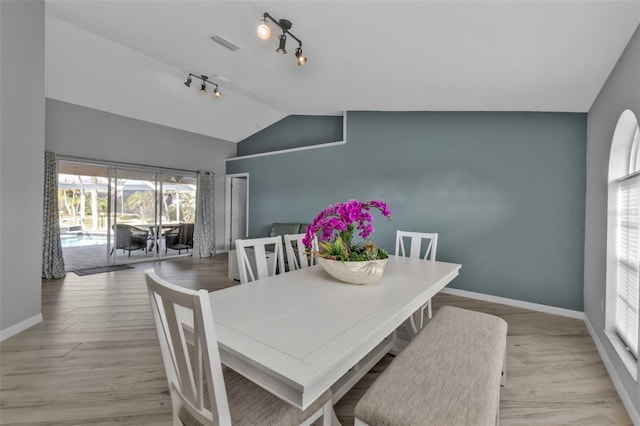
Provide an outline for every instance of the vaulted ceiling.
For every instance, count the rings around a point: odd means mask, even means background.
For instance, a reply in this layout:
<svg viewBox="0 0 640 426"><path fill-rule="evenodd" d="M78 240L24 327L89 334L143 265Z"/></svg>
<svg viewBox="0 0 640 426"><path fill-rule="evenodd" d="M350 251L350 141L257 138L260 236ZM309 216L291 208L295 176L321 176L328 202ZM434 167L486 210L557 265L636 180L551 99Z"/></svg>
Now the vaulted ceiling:
<svg viewBox="0 0 640 426"><path fill-rule="evenodd" d="M46 91L47 97L235 142L239 141L290 114L335 115L347 110L407 111L412 110L559 111L587 112L640 21L640 1L579 0L567 1L317 1L91 1L47 0L46 41ZM306 66L298 67L293 53L298 45L289 37L286 55L276 54L278 30L273 24L271 40L263 41L256 36L256 27L264 12L293 21L292 33L302 40L304 54L310 58ZM200 93L198 79L189 89L183 84L189 72L206 75L221 86L222 98ZM217 33L241 47L233 52L209 39Z"/></svg>

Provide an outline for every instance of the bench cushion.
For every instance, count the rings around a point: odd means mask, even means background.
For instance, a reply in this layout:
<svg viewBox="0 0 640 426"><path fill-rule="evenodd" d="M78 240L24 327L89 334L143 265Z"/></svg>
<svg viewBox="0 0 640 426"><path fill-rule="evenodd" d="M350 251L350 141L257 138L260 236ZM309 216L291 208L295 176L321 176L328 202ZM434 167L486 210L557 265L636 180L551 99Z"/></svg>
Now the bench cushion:
<svg viewBox="0 0 640 426"><path fill-rule="evenodd" d="M395 358L364 395L355 408L355 417L371 425L495 425L499 406L500 383L506 344L507 322L495 316L448 306L440 309L413 340L410 345Z"/></svg>

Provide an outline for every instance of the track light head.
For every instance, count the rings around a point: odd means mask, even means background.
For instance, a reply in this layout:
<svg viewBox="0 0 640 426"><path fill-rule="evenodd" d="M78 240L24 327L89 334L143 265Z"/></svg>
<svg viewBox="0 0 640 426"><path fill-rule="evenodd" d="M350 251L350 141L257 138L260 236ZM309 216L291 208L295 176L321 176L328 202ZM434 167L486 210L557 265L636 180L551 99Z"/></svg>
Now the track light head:
<svg viewBox="0 0 640 426"><path fill-rule="evenodd" d="M287 53L286 48L286 34L284 33L279 36L279 46L276 50L276 52L283 54L285 54Z"/></svg>
<svg viewBox="0 0 640 426"><path fill-rule="evenodd" d="M303 48L299 47L296 50L295 55L297 59L298 66L302 66L307 63L308 58L305 56L303 56L302 49Z"/></svg>
<svg viewBox="0 0 640 426"><path fill-rule="evenodd" d="M184 82L185 86L190 87L190 86L192 82L192 80L190 76L188 76L187 80Z"/></svg>
<svg viewBox="0 0 640 426"><path fill-rule="evenodd" d="M201 85L200 92L204 94L206 91L206 83L208 79L208 76L204 75L201 75L199 78L201 79L202 83Z"/></svg>
<svg viewBox="0 0 640 426"><path fill-rule="evenodd" d="M216 87L213 92L215 97L218 98L220 98L222 94L221 93L218 88L219 87Z"/></svg>
<svg viewBox="0 0 640 426"><path fill-rule="evenodd" d="M270 36L271 31L267 20L265 16L260 22L257 28L257 33L258 37L262 40L267 40Z"/></svg>

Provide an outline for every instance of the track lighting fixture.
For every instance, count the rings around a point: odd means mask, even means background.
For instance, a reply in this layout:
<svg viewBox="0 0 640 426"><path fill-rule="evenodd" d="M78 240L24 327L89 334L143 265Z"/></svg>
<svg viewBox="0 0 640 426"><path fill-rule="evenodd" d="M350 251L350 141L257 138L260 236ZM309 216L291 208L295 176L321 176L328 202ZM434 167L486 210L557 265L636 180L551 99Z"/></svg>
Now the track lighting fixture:
<svg viewBox="0 0 640 426"><path fill-rule="evenodd" d="M286 48L286 36L284 32L283 34L279 36L279 48L275 51L282 54L286 54L287 53Z"/></svg>
<svg viewBox="0 0 640 426"><path fill-rule="evenodd" d="M189 73L186 81L184 82L185 86L190 87L192 82L192 77L198 79L202 81L200 89L200 93L206 93L207 89L206 84L210 84L214 86L213 94L216 98L220 98L222 94L217 83L209 81L209 76L203 75L198 76L194 74Z"/></svg>
<svg viewBox="0 0 640 426"><path fill-rule="evenodd" d="M265 40L269 38L271 33L268 20L269 20L276 24L282 31L282 33L279 37L279 43L276 52L283 54L287 53L286 46L287 34L297 41L299 45L295 52L295 55L297 59L298 66L302 66L307 62L308 58L302 55L302 41L289 31L292 26L292 22L286 19L281 19L277 20L270 15L269 13L265 12L262 19L260 21L257 30L257 34L260 39Z"/></svg>

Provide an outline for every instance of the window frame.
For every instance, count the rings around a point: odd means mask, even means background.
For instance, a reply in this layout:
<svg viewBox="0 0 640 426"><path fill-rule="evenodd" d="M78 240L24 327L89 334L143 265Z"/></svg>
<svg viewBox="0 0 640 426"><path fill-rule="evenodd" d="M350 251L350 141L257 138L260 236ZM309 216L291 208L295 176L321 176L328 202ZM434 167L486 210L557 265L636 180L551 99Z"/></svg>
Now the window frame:
<svg viewBox="0 0 640 426"><path fill-rule="evenodd" d="M618 301L618 267L625 264L620 258L618 247L618 237L620 218L618 207L621 188L629 185L638 187L640 192L640 149L638 121L635 115L629 110L625 110L621 115L616 126L612 142L609 162L608 191L607 240L606 302L605 317L605 333L616 352L634 380L638 381L638 358L631 351L623 339L617 331L616 316L616 308ZM640 227L640 215L635 220ZM636 267L640 269L640 264ZM640 324L635 326L640 328Z"/></svg>

